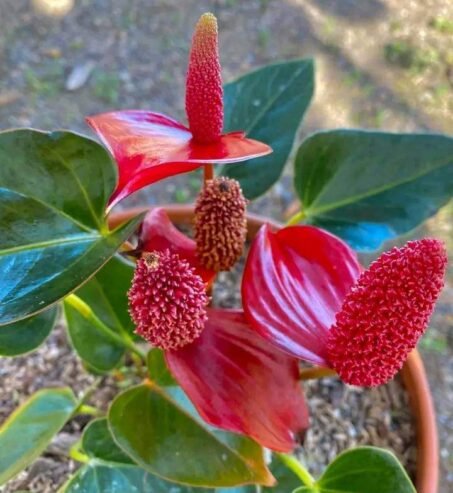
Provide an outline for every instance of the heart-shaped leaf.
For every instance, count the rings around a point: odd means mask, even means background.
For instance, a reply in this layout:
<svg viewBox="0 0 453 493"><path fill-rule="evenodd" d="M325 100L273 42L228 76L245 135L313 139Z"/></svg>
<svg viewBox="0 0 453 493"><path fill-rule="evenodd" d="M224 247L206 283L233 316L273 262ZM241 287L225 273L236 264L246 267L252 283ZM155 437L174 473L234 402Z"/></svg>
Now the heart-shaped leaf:
<svg viewBox="0 0 453 493"><path fill-rule="evenodd" d="M321 477L316 483L315 491L321 493L417 493L407 474L393 453L386 450L373 447L359 447L347 451L339 455L327 468ZM300 493L306 490L295 490Z"/></svg>
<svg viewBox="0 0 453 493"><path fill-rule="evenodd" d="M61 389L49 389L40 391L35 394L14 412L0 428L0 485L5 483L26 467L43 452L52 438L62 427L69 418L77 406L77 402L71 390L67 388Z"/></svg>
<svg viewBox="0 0 453 493"><path fill-rule="evenodd" d="M116 443L139 465L148 471L168 480L193 486L216 487L227 487L253 483L270 484L274 480L265 466L260 448L256 446L252 456L249 445L246 448L238 435L237 449L232 447L232 440L225 443L191 416L163 390L152 384L136 386L126 391L118 396L111 405L109 413L109 425Z"/></svg>
<svg viewBox="0 0 453 493"><path fill-rule="evenodd" d="M298 128L312 98L314 87L314 66L312 60L296 60L266 66L243 76L225 86L224 91L225 115L225 127L227 131L240 130L245 131L249 137L264 142L272 147L273 153L268 156L258 158L241 165L232 164L222 167L220 174L239 180L246 197L253 199L265 193L279 178L290 154Z"/></svg>
<svg viewBox="0 0 453 493"><path fill-rule="evenodd" d="M95 325L81 313L67 302L64 302L64 312L67 324L68 333L72 344L74 348L82 360L95 370L102 372L106 372L116 367L121 360L125 352L124 347L103 332L99 331Z"/></svg>
<svg viewBox="0 0 453 493"><path fill-rule="evenodd" d="M114 256L86 283L77 292L77 296L85 302L99 319L112 330L125 338L130 339L133 333L134 326L128 312L127 292L131 284L133 273L133 266L118 256ZM69 304L64 302L68 332L72 343L81 358L93 369L103 372L108 371L117 366L124 353L124 347L103 332L99 331L97 327Z"/></svg>
<svg viewBox="0 0 453 493"><path fill-rule="evenodd" d="M345 239L354 248L360 250L375 250L386 240L408 232L438 211L453 196L453 139L446 136L431 134L399 134L353 130L334 130L315 134L304 141L297 153L295 164L295 188L301 201L304 214L309 222L327 229Z"/></svg>
<svg viewBox="0 0 453 493"><path fill-rule="evenodd" d="M0 325L11 323L43 310L75 289L96 272L131 234L141 218L135 219L111 233L108 229L104 215L105 206L115 184L115 171L107 152L97 143L81 136L67 132L44 133L32 130L17 130L0 133L0 270L3 274L0 289Z"/></svg>
<svg viewBox="0 0 453 493"><path fill-rule="evenodd" d="M128 477L133 473L132 477L138 477L138 473L130 468L124 468L122 466L135 464L114 442L108 427L107 420L103 418L91 422L84 431L82 439L82 448L89 457L98 462L116 463L122 473ZM161 491L167 493L176 487L180 493L198 492L233 493L258 493L256 487L252 485L225 489L206 489L187 487L168 482L147 473L141 468L145 485L149 484L153 493L157 493ZM278 458L274 458L271 465L271 469L278 482L276 487L271 488L263 487L262 491L272 491L276 493L286 493L300 484L300 479L281 462ZM101 491L95 489L95 483L89 472L80 473L69 483L67 492L92 493ZM111 484L115 485L115 478L114 469L101 469L94 472L101 476L111 475ZM70 489L69 484L73 488L79 485L79 489ZM105 465L101 467L113 467L111 463L110 466ZM106 487L104 491L111 490ZM94 468L94 463L89 467ZM160 362L164 364L164 359Z"/></svg>
<svg viewBox="0 0 453 493"><path fill-rule="evenodd" d="M0 356L15 356L29 352L41 345L50 333L55 324L58 312L58 308L54 306L36 315L5 326L0 327Z"/></svg>
<svg viewBox="0 0 453 493"><path fill-rule="evenodd" d="M109 327L120 334L129 335L133 334L135 327L128 312L128 303L127 292L130 288L134 271L134 266L116 254L86 283L82 287L77 290L77 296L87 303L100 320Z"/></svg>

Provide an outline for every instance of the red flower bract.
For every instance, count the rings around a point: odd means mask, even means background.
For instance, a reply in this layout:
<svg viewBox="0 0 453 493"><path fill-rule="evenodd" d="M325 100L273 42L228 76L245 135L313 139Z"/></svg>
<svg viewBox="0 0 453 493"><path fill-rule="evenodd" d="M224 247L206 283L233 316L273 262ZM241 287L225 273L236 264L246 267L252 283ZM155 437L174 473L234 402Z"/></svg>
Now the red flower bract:
<svg viewBox="0 0 453 493"><path fill-rule="evenodd" d="M206 12L198 21L193 38L186 83L186 111L189 123L189 127L195 140L204 143L210 143L218 140L223 130L223 93L221 73L221 67L219 62L217 21L214 15Z"/></svg>
<svg viewBox="0 0 453 493"><path fill-rule="evenodd" d="M372 386L383 384L393 377L402 366L409 353L416 345L426 328L435 303L444 283L443 279L447 263L446 251L442 243L434 239L425 239L409 242L403 249L395 248L385 253L362 274L346 298L333 326L329 332L327 345L330 364L345 382L353 385Z"/></svg>
<svg viewBox="0 0 453 493"><path fill-rule="evenodd" d="M168 251L162 252L145 253L137 263L132 286L128 294L131 315L137 327L135 331L153 345L166 350L180 348L192 342L201 335L206 319L206 308L208 301L203 281L184 259Z"/></svg>
<svg viewBox="0 0 453 493"><path fill-rule="evenodd" d="M191 52L187 77L186 106L190 129L170 117L154 112L139 110L115 111L92 116L87 119L88 124L92 127L114 157L118 166L119 176L117 186L109 201L109 209L132 193L152 183L174 175L192 171L203 165L236 163L268 154L273 151L268 145L246 137L241 131L222 134L223 115L222 87L218 53L217 24L213 14L204 14L197 25Z"/></svg>

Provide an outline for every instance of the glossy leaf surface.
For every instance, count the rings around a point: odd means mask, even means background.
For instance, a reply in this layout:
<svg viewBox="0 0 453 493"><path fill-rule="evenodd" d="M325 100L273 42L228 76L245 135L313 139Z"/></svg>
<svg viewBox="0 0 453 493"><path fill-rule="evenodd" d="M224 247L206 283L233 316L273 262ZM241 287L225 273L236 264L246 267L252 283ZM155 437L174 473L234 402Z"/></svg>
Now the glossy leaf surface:
<svg viewBox="0 0 453 493"><path fill-rule="evenodd" d="M111 207L132 193L152 183L174 175L191 171L204 164L240 162L253 157L268 154L272 150L265 144L246 138L241 131L224 135L217 142L210 144L200 144L193 140L191 132L180 123L162 114L139 110L126 110L97 115L87 118L88 122L102 140L116 160L119 171L119 181L116 189L110 200Z"/></svg>
<svg viewBox="0 0 453 493"><path fill-rule="evenodd" d="M77 290L76 295L86 302L100 319L109 327L120 334L126 334L133 335L135 327L128 312L128 305L127 292L130 288L134 271L134 265L118 255L114 255L87 283Z"/></svg>
<svg viewBox="0 0 453 493"><path fill-rule="evenodd" d="M230 431L244 434L251 437L263 446L280 451L288 451L294 449L296 436L305 431L308 425L308 415L301 388L298 382L298 368L296 360L277 350L248 326L241 311L232 311L209 309L208 320L201 336L194 343L176 351L166 353L166 359L171 372L193 403L202 417L212 425Z"/></svg>
<svg viewBox="0 0 453 493"><path fill-rule="evenodd" d="M287 353L315 364L328 366L326 343L328 331L334 322L336 313L341 307L345 297L359 275L361 268L354 252L343 241L320 229L309 226L296 226L284 228L276 232L272 232L269 226L265 225L260 230L252 244L246 264L242 284L242 294L245 314L252 327L261 335Z"/></svg>
<svg viewBox="0 0 453 493"><path fill-rule="evenodd" d="M139 237L139 249L146 251L164 251L168 249L172 252L177 254L189 262L191 266L195 268L196 273L207 283L214 279L215 273L202 267L198 261L196 253L196 245L195 241L188 237L177 229L171 221L163 208L152 208L146 215L142 224Z"/></svg>
<svg viewBox="0 0 453 493"><path fill-rule="evenodd" d="M15 356L29 352L35 349L42 344L50 333L55 324L58 311L57 307L52 307L36 315L9 325L0 327L0 356Z"/></svg>
<svg viewBox="0 0 453 493"><path fill-rule="evenodd" d="M110 158L102 147L90 140L68 132L43 133L31 130L16 130L0 133L0 194L0 270L2 277L0 288L0 325L11 323L43 310L75 289L97 271L114 253L135 228L137 219L110 233L104 220L104 208L115 182L115 172Z"/></svg>
<svg viewBox="0 0 453 493"><path fill-rule="evenodd" d="M63 387L63 389L48 389L37 392L21 406L5 421L0 429L0 485L5 483L26 467L43 452L55 434L60 430L76 408L77 402L71 390Z"/></svg>
<svg viewBox="0 0 453 493"><path fill-rule="evenodd" d="M319 493L417 493L407 474L395 456L389 451L373 447L358 447L347 451L339 455L326 469L322 476L316 483L316 488L312 491ZM293 493L309 492L313 490L302 488Z"/></svg>
<svg viewBox="0 0 453 493"><path fill-rule="evenodd" d="M297 154L295 165L295 187L301 201L304 212L311 223L325 228L342 237L353 247L360 250L375 250L386 240L408 232L438 211L453 195L453 139L445 136L432 134L398 134L353 130L333 130L312 135L301 146Z"/></svg>
<svg viewBox="0 0 453 493"><path fill-rule="evenodd" d="M224 94L225 108L225 127L227 131L242 130L250 137L266 143L274 149L271 155L248 161L245 166L231 165L223 168L220 173L239 180L245 195L251 199L263 194L279 179L291 151L298 128L312 98L314 87L314 66L312 60L296 60L266 66L243 76L225 86Z"/></svg>
<svg viewBox="0 0 453 493"><path fill-rule="evenodd" d="M100 418L90 422L84 430L82 438L82 448L89 457L95 459L99 459L103 461L124 464L134 464L131 458L122 451L114 441L108 427L108 422L106 418Z"/></svg>
<svg viewBox="0 0 453 493"><path fill-rule="evenodd" d="M85 317L75 308L68 303L64 301L64 311L67 324L67 328L70 339L73 346L80 358L88 364L92 369L102 372L106 372L116 367L121 360L124 354L124 347L120 345L105 333L100 331L92 322Z"/></svg>
<svg viewBox="0 0 453 493"><path fill-rule="evenodd" d="M90 472L78 473L74 479L70 482L71 488L76 488L76 484L80 489L68 489L67 492L90 493L100 493L94 475L105 477L104 482L104 491L109 491L107 483L110 479L110 489L117 484L116 478L117 474L113 468L115 464L121 474L131 477L130 481L133 485L136 477L142 481L141 485L148 485L153 493L167 493L176 490L180 493L201 493L205 492L226 493L257 493L256 487L252 485L234 488L227 488L205 489L188 487L169 482L147 473L142 469L142 478L135 469L140 468L122 467L126 465L133 466L133 461L121 451L114 441L108 428L107 419L99 419L90 423L85 430L82 439L82 446L84 451L99 464L90 464L90 468L100 467L99 461L105 462L102 467L111 467L107 470L103 469ZM290 470L283 466L279 459L275 458L271 464L271 469L278 482L276 487L271 488L263 487L263 491L272 491L276 493L287 493L299 485L301 481ZM142 491L139 487L138 491Z"/></svg>
<svg viewBox="0 0 453 493"><path fill-rule="evenodd" d="M141 385L121 393L114 401L109 412L109 426L116 443L140 466L150 472L168 480L194 486L217 487L227 487L250 483L270 483L272 479L264 464L262 456L255 457L250 455L250 450L243 448L245 442L240 440L241 448L233 448L230 443L221 441L218 437L204 427L159 387L152 385Z"/></svg>

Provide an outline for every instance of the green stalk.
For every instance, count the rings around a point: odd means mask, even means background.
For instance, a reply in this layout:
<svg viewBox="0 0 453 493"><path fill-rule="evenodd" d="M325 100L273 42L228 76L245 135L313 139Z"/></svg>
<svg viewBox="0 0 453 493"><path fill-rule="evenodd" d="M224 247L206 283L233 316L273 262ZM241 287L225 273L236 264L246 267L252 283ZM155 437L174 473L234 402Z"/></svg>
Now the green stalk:
<svg viewBox="0 0 453 493"><path fill-rule="evenodd" d="M145 361L146 361L146 355L136 347L132 340L121 336L105 324L95 315L90 306L77 296L75 294L71 294L63 300L79 312L83 317L91 323L101 332L108 336L111 340L128 349L133 353L137 355Z"/></svg>
<svg viewBox="0 0 453 493"><path fill-rule="evenodd" d="M292 471L300 478L304 485L310 488L315 488L315 479L311 475L307 469L294 457L290 455L286 454L278 453L277 455L282 462Z"/></svg>
<svg viewBox="0 0 453 493"><path fill-rule="evenodd" d="M80 451L80 441L73 445L69 451L69 457L78 462L83 463L88 463L90 459L89 456Z"/></svg>
<svg viewBox="0 0 453 493"><path fill-rule="evenodd" d="M292 216L289 219L286 223L286 226L290 226L295 225L303 221L305 218L306 217L304 211L300 210Z"/></svg>

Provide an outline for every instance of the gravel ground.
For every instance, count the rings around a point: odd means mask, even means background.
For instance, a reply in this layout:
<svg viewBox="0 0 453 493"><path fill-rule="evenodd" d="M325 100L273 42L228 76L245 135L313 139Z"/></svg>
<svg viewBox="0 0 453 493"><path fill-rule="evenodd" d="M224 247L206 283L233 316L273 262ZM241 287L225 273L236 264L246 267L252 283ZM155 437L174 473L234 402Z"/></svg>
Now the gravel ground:
<svg viewBox="0 0 453 493"><path fill-rule="evenodd" d="M453 54L451 48L453 6L449 0L131 0L76 0L74 9L61 18L49 17L31 8L45 0L0 0L0 128L31 126L50 129L62 127L89 133L83 121L85 115L116 108L151 108L183 119L183 81L189 40L194 23L202 11L211 10L217 14L221 28L221 48L225 80L230 79L252 68L278 59L315 56L317 65L316 97L301 131L301 137L317 129L340 127L361 127L403 131L432 131L451 132L453 128ZM440 434L442 463L440 493L450 493L453 487L453 273L450 268L448 284L439 303L429 331L421 345L436 404ZM78 363L68 352L62 331L53 334L44 349L26 358L1 361L0 419L35 389L49 383L55 385L69 384L79 390L88 384L91 377L78 372ZM130 199L128 204L192 201L198 187L196 174L162 182ZM252 204L252 209L279 220L293 198L290 166L281 180L266 197ZM453 253L452 212L451 205L412 236L431 234L444 239ZM371 402L387 402L391 393L405 397L396 389L386 389L387 396L356 396L355 391L337 388L332 384L331 393L350 406L361 398L365 408L375 409ZM219 303L229 303L227 293L218 292ZM38 463L34 472L48 468L50 463ZM388 429L398 428L396 421L388 428L388 417L381 420ZM404 454L405 447L389 441ZM46 491L44 486L36 486L33 491ZM38 372L39 359L46 369ZM43 474L37 474L35 480L44 481Z"/></svg>

